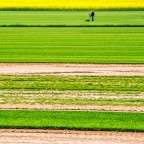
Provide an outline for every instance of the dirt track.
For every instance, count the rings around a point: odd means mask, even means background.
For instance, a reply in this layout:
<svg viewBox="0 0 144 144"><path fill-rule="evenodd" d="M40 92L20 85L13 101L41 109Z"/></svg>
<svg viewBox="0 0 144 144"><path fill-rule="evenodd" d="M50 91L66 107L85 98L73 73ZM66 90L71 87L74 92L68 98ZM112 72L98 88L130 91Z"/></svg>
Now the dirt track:
<svg viewBox="0 0 144 144"><path fill-rule="evenodd" d="M132 65L134 64L71 64L53 63L0 63L0 74L48 74L67 75L86 75L105 76L144 76L144 64L138 65L139 64Z"/></svg>
<svg viewBox="0 0 144 144"><path fill-rule="evenodd" d="M1 104L0 107L0 109L6 109L11 110L20 109L37 110L72 110L89 111L112 111L119 112L117 111L126 112L144 112L144 108L142 107L133 107L117 106L87 106L71 105L29 105L23 104L25 105L21 104Z"/></svg>
<svg viewBox="0 0 144 144"><path fill-rule="evenodd" d="M144 133L128 132L118 132L98 131L84 131L56 130L29 130L11 129L0 129L0 144L45 144L143 144L144 142L144 136L143 138Z"/></svg>

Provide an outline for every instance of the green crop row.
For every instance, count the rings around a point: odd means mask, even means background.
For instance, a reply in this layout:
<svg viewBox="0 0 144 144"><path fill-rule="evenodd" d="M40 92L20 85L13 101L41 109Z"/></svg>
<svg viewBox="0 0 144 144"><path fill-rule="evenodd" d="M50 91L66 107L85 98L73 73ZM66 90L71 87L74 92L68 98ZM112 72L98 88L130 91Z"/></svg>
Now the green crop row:
<svg viewBox="0 0 144 144"><path fill-rule="evenodd" d="M38 104L43 105L65 105L76 106L74 105L81 106L129 106L134 107L132 106L140 107L144 106L144 101L143 96L144 92L138 91L119 91L113 92L109 91L85 90L51 90L33 89L29 89L31 90L25 89L6 89L8 90L3 89L5 90L0 90L0 103L1 105L6 104L14 105L18 104L25 105L34 105Z"/></svg>
<svg viewBox="0 0 144 144"><path fill-rule="evenodd" d="M59 28L55 27L43 28L24 28L0 28L0 52L1 56L0 58L0 62L48 62L81 63L144 63L144 29L139 27L139 28L109 28L84 28L86 27L80 28L74 27L66 28Z"/></svg>
<svg viewBox="0 0 144 144"><path fill-rule="evenodd" d="M142 113L132 113L112 112L100 112L70 111L36 111L30 110L32 111L20 110L0 110L0 128L32 128L61 129L65 129L86 130L108 130L129 131L144 131L144 114Z"/></svg>
<svg viewBox="0 0 144 144"><path fill-rule="evenodd" d="M115 106L136 106L140 107L144 106L144 100L142 96L144 92L144 77L115 77L117 76L109 77L85 76L52 76L30 75L0 75L0 104L28 104L32 105L36 104L47 105L53 105L57 104L64 105L83 105L104 106L108 105Z"/></svg>
<svg viewBox="0 0 144 144"><path fill-rule="evenodd" d="M144 85L143 80L144 82L144 77L106 77L86 76L70 76L66 77L62 76L25 76L27 75L21 76L11 76L1 75L0 78L0 89L44 89L63 90L90 90L109 91L139 91L143 92L144 90Z"/></svg>

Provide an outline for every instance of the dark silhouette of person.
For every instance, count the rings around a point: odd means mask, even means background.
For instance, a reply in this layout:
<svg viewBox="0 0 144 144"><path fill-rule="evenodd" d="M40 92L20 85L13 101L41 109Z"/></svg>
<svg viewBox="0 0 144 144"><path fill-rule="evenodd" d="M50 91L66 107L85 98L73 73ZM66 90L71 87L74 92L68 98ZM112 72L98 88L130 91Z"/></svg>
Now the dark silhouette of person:
<svg viewBox="0 0 144 144"><path fill-rule="evenodd" d="M91 11L90 15L91 19L91 21L94 21L94 17L95 15L94 11Z"/></svg>

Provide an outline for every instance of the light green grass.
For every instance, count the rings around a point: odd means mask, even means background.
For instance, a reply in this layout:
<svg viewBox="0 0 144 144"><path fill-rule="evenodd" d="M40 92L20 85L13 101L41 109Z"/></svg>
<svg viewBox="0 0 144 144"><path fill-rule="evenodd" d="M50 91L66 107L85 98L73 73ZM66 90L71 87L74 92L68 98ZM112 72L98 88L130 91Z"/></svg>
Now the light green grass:
<svg viewBox="0 0 144 144"><path fill-rule="evenodd" d="M9 89L5 90L0 90L0 104L9 104L16 105L14 104L29 105L34 105L38 104L43 105L79 105L83 106L87 105L96 106L131 106L144 107L144 97L143 99L144 92L136 91L120 91L114 92L106 91L86 90L71 90L73 91L65 90L42 90L33 89L35 90L17 89L13 90Z"/></svg>
<svg viewBox="0 0 144 144"><path fill-rule="evenodd" d="M45 25L59 25L74 26L72 25L79 26L88 26L88 25L92 26L97 25L97 26L106 25L144 25L144 21L143 16L144 18L144 12L142 11L96 11L95 14L95 22L85 22L85 20L89 19L89 11L1 11L0 14L0 25Z"/></svg>
<svg viewBox="0 0 144 144"><path fill-rule="evenodd" d="M18 110L0 110L0 128L41 128L62 129L68 129L89 130L109 130L130 131L144 131L144 114L142 113L132 113L112 112L92 112L72 111L30 111L22 110L24 111Z"/></svg>
<svg viewBox="0 0 144 144"><path fill-rule="evenodd" d="M67 63L65 62L74 63L144 63L144 28L0 28L0 52L1 56L0 58L0 62L62 62Z"/></svg>
<svg viewBox="0 0 144 144"><path fill-rule="evenodd" d="M139 77L115 77L117 76L110 77L106 77L86 76L66 76L68 77L62 76L34 76L28 75L30 76L23 75L25 76L21 76L15 75L17 76L11 76L1 75L0 78L0 89L35 89L40 90L40 89L59 90L89 90L108 91L113 91L111 92L118 91L139 91L143 92L144 90L144 78L143 76Z"/></svg>
<svg viewBox="0 0 144 144"><path fill-rule="evenodd" d="M64 105L83 105L104 106L108 105L115 106L136 106L140 107L144 106L144 100L142 96L144 91L144 77L107 77L85 76L46 76L28 75L30 76L24 75L15 75L17 76L9 75L0 75L0 104L31 104L29 105L40 104L44 105L46 104L53 105L57 104Z"/></svg>

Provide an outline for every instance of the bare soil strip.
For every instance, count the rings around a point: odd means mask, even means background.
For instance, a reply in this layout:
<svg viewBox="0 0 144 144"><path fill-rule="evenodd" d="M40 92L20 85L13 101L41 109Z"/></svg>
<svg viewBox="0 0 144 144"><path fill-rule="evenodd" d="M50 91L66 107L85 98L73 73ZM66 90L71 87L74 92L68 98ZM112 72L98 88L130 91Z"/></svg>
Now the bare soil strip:
<svg viewBox="0 0 144 144"><path fill-rule="evenodd" d="M144 64L79 64L61 63L0 63L0 74L47 74L66 75L80 75L107 76L144 76Z"/></svg>
<svg viewBox="0 0 144 144"><path fill-rule="evenodd" d="M144 107L132 107L116 106L86 106L70 105L36 105L38 104L34 105L18 104L1 104L0 107L0 109L3 109L7 110L5 109L11 110L20 109L37 110L76 110L93 111L116 111L121 112L119 111L124 112L144 112Z"/></svg>
<svg viewBox="0 0 144 144"><path fill-rule="evenodd" d="M22 144L26 143L29 144L108 144L143 144L144 142L144 136L143 138L144 133L134 132L121 132L101 131L83 131L63 130L43 130L39 129L35 130L29 129L0 129L0 144Z"/></svg>

